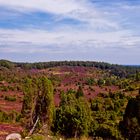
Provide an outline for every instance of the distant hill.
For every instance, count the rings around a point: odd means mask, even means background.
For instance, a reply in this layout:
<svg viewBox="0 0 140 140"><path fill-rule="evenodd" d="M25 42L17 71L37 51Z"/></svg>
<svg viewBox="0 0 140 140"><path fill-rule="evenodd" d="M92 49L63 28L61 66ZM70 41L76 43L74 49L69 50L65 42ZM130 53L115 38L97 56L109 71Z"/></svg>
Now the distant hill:
<svg viewBox="0 0 140 140"><path fill-rule="evenodd" d="M44 62L28 63L13 62L6 60L0 60L0 67L5 67L9 69L14 67L16 67L14 68L19 67L23 69L44 69L53 67L62 66L76 66L93 67L98 68L102 70L106 70L110 72L110 73L120 77L125 77L129 75L134 74L138 72L140 72L140 66L138 65L123 65L111 64L104 62L88 61L56 61Z"/></svg>

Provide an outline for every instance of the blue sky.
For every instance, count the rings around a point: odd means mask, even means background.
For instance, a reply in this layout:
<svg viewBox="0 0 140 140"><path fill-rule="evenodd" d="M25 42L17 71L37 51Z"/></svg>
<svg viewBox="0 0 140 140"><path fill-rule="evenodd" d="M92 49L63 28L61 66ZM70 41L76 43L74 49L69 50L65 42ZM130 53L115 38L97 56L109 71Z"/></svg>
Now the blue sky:
<svg viewBox="0 0 140 140"><path fill-rule="evenodd" d="M140 64L140 0L0 0L0 59L6 59L14 61L31 62L41 61L62 60L86 60L103 61L112 63L123 64Z"/></svg>

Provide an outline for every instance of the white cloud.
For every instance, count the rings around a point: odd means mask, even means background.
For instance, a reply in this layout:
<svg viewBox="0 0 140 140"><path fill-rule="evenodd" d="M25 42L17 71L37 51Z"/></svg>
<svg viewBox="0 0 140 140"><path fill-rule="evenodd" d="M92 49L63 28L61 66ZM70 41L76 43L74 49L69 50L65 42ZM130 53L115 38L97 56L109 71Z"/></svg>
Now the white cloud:
<svg viewBox="0 0 140 140"><path fill-rule="evenodd" d="M70 30L68 31L64 31L50 32L39 30L12 30L0 29L0 42L1 42L0 46L0 51L3 52L24 52L22 51L28 52L26 53L33 52L56 51L75 51L74 48L78 51L89 51L90 48L93 51L95 47L99 48L112 47L118 45L117 47L123 47L134 48L136 44L140 43L140 37L127 36L129 35L127 34L131 34L130 31L121 31L115 32L99 33L91 31L86 32L80 31L75 31L75 32Z"/></svg>
<svg viewBox="0 0 140 140"><path fill-rule="evenodd" d="M88 0L36 0L38 1L32 0L9 0L11 1L4 0L0 0L0 6L4 6L7 8L13 9L18 11L19 12L26 12L41 11L54 14L55 16L56 14L56 19L59 20L65 18L71 18L87 23L90 28L97 29L108 29L112 28L115 29L119 29L120 27L118 23L111 20L107 18L103 11L99 10Z"/></svg>
<svg viewBox="0 0 140 140"><path fill-rule="evenodd" d="M122 10L126 10L133 11L131 10L137 11L135 10L140 10L140 6L138 5L130 5L126 4L124 5L120 5L120 8L124 9Z"/></svg>
<svg viewBox="0 0 140 140"><path fill-rule="evenodd" d="M6 0L0 0L0 5L15 9L23 11L21 10L37 11L35 10L50 12L56 14L65 14L71 12L71 11L79 9L79 4L74 0L36 0L38 1L32 0L8 0L10 1Z"/></svg>
<svg viewBox="0 0 140 140"><path fill-rule="evenodd" d="M27 52L27 53L51 51L53 52L70 51L89 51L89 50L93 51L95 47L97 48L114 47L127 48L134 48L140 44L140 37L133 37L132 30L124 30L118 20L114 20L110 17L114 16L114 12L109 12L100 8L98 8L88 0L30 0L0 0L0 6L5 6L6 8L13 9L19 12L26 12L41 11L49 13L56 15L56 20L60 20L64 18L72 18L80 21L85 23L85 29L78 29L73 27L67 26L63 26L58 29L56 24L56 30L48 31L44 30L28 29L24 30L20 29L19 30L11 29L0 29L0 51L3 52ZM119 15L119 11L117 14L115 13L117 19ZM122 7L128 9L130 7ZM120 19L123 20L125 19Z"/></svg>

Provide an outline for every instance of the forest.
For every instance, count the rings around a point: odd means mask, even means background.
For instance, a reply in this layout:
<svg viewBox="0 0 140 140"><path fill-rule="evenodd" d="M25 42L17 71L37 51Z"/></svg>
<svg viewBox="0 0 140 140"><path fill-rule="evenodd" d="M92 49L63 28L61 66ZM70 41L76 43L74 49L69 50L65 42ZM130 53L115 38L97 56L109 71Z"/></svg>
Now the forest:
<svg viewBox="0 0 140 140"><path fill-rule="evenodd" d="M4 60L0 60L0 139L4 140L5 136L10 133L17 132L21 134L24 139L28 135L30 140L41 140L50 139L55 140L60 139L103 140L133 140L140 139L140 66L128 66L112 64L102 62L82 61L61 61L30 63L20 63Z"/></svg>

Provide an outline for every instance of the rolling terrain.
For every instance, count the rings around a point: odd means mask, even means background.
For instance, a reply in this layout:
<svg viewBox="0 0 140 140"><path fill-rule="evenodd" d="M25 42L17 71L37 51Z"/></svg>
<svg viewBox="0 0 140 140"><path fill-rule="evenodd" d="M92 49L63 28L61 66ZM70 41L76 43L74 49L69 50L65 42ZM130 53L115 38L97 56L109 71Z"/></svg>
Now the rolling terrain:
<svg viewBox="0 0 140 140"><path fill-rule="evenodd" d="M114 98L119 95L119 100L123 94L122 99L124 98L122 105L119 106L121 114L115 116L116 118L115 123L119 125L119 121L123 119L122 118L127 104L129 99L133 97L134 99L138 95L140 86L140 67L136 66L128 66L112 65L107 63L93 62L64 62L34 63L35 64L25 63L16 63L4 60L1 60L0 63L0 123L0 140L4 139L6 135L10 133L15 132L23 133L25 128L23 127L21 119L25 93L24 86L26 78L38 78L42 76L47 77L52 83L54 91L53 94L54 99L53 100L56 108L60 108L58 107L61 106L61 96L63 93L68 94L77 94L80 90L80 96L84 97L84 99L90 103L92 109L92 102L97 101L97 100L106 106L102 108L106 108L107 101L115 104ZM93 108L93 113L95 110ZM108 99L114 100L112 101Z"/></svg>

